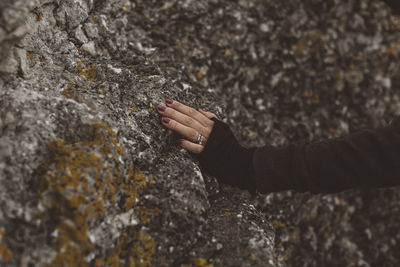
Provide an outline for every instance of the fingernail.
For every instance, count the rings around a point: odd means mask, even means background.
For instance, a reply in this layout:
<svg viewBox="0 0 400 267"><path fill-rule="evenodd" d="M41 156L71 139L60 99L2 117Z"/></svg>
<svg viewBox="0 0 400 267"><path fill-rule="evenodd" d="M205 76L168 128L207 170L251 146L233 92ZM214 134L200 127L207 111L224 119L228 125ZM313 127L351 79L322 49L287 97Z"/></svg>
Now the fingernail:
<svg viewBox="0 0 400 267"><path fill-rule="evenodd" d="M162 121L167 124L170 122L170 119L166 118L163 118Z"/></svg>
<svg viewBox="0 0 400 267"><path fill-rule="evenodd" d="M206 112L205 110L200 108L201 111Z"/></svg>
<svg viewBox="0 0 400 267"><path fill-rule="evenodd" d="M166 107L161 105L160 104L157 108L158 110L162 112L165 111Z"/></svg>
<svg viewBox="0 0 400 267"><path fill-rule="evenodd" d="M178 144L182 144L183 142L183 140L182 139L178 139L177 142Z"/></svg>
<svg viewBox="0 0 400 267"><path fill-rule="evenodd" d="M173 102L173 100L167 98L166 100L165 100L167 104L172 104Z"/></svg>

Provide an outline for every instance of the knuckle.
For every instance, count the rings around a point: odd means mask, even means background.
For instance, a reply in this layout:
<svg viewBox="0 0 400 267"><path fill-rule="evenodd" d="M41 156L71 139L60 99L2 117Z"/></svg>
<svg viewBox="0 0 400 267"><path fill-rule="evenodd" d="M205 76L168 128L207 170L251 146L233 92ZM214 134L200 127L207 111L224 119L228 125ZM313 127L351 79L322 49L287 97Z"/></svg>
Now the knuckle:
<svg viewBox="0 0 400 267"><path fill-rule="evenodd" d="M175 121L171 120L169 124L169 125L172 130L176 130L177 126L177 123Z"/></svg>
<svg viewBox="0 0 400 267"><path fill-rule="evenodd" d="M189 117L185 117L184 119L184 123L187 125L191 125L195 122L194 121L193 119Z"/></svg>
<svg viewBox="0 0 400 267"><path fill-rule="evenodd" d="M208 120L207 123L207 127L210 132L211 132L212 129L214 125L214 121L210 120Z"/></svg>
<svg viewBox="0 0 400 267"><path fill-rule="evenodd" d="M198 134L196 133L198 132L192 131L191 134L191 138L193 141L197 141Z"/></svg>
<svg viewBox="0 0 400 267"><path fill-rule="evenodd" d="M192 115L196 114L196 110L192 108L188 108L187 112L189 116L194 116Z"/></svg>
<svg viewBox="0 0 400 267"><path fill-rule="evenodd" d="M175 108L179 108L182 104L176 101L174 101L171 106Z"/></svg>
<svg viewBox="0 0 400 267"><path fill-rule="evenodd" d="M171 116L175 116L177 113L177 111L175 109L171 108L167 108L166 110L167 114Z"/></svg>

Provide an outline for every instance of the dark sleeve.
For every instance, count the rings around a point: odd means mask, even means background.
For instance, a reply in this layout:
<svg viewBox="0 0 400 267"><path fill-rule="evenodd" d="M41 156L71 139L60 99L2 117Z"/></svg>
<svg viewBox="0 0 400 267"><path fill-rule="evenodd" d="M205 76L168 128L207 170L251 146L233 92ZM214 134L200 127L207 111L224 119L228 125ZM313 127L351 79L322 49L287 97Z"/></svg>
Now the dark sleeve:
<svg viewBox="0 0 400 267"><path fill-rule="evenodd" d="M213 175L219 182L244 189L254 193L256 189L255 186L252 161L255 148L245 148L238 143L228 125L215 118L211 118L214 122L213 129L201 153L196 155L204 172Z"/></svg>
<svg viewBox="0 0 400 267"><path fill-rule="evenodd" d="M388 5L392 8L394 13L400 14L400 1L398 0L384 0L387 4Z"/></svg>
<svg viewBox="0 0 400 267"><path fill-rule="evenodd" d="M317 193L325 193L336 192L357 187L384 187L400 185L400 119L398 118L385 128L363 130L343 137L305 144L298 143L281 148L277 148L268 145L255 150L253 157L253 164L254 180L258 191L263 192L281 191L291 189L298 191L311 191Z"/></svg>

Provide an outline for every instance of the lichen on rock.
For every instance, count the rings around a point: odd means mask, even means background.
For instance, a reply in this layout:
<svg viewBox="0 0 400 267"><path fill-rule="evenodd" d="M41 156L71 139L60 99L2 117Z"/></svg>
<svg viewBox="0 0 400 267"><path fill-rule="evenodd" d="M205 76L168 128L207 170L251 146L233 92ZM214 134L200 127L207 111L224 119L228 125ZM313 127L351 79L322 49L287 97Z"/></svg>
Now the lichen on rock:
<svg viewBox="0 0 400 267"><path fill-rule="evenodd" d="M308 141L342 135L361 127L383 125L392 115L399 114L399 21L381 1L314 1L233 1L211 0L204 1L80 0L30 0L20 1L2 0L0 8L0 266L257 266L398 265L399 230L396 215L399 209L397 188L368 192L354 191L324 196L283 192L253 198L246 192L217 184L215 179L201 172L197 160L175 144L176 135L162 127L155 107L170 98L217 113L220 118L228 122L241 143L248 146L283 145L303 139Z"/></svg>

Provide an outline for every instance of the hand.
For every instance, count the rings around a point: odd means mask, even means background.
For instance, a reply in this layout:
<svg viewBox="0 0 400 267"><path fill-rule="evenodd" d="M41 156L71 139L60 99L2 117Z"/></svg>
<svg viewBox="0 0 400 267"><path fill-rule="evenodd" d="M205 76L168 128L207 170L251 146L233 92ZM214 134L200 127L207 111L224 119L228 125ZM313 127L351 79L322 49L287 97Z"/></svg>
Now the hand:
<svg viewBox="0 0 400 267"><path fill-rule="evenodd" d="M201 153L214 126L214 122L210 118L217 118L216 114L199 109L197 110L176 101L170 99L166 99L166 103L167 107L160 105L157 108L158 112L162 115L162 124L168 128L173 130L189 140L181 139L178 140L180 146L193 153L197 154ZM203 141L201 145L197 143L199 133L203 135Z"/></svg>

